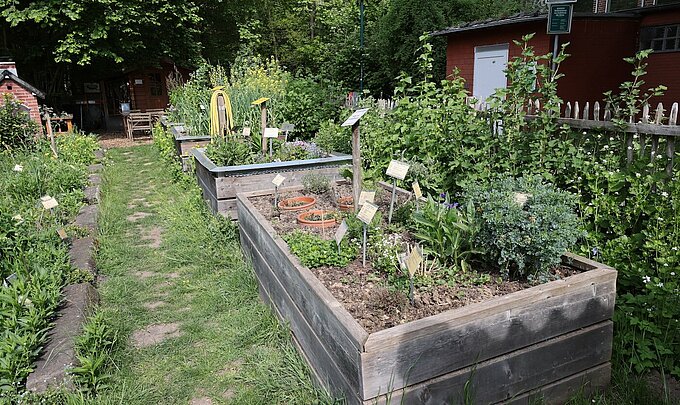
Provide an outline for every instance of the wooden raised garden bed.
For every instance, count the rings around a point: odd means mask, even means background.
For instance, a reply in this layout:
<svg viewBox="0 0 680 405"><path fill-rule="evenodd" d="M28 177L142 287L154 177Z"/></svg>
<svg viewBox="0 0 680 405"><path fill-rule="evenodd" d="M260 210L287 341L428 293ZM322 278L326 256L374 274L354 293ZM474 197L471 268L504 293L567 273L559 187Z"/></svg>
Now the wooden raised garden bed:
<svg viewBox="0 0 680 405"><path fill-rule="evenodd" d="M195 158L197 179L204 198L213 212L237 219L236 200L236 193L269 190L272 194L275 188L271 181L277 173L286 177L285 186L300 185L302 177L310 173L324 174L331 178L339 178L339 167L344 165L351 164L352 156L343 154L334 154L328 157L303 160L232 166L216 166L205 154L204 149L198 148L190 151Z"/></svg>
<svg viewBox="0 0 680 405"><path fill-rule="evenodd" d="M309 269L301 264L271 225L248 198L261 193L237 194L240 235L244 251L252 260L259 283L261 296L274 308L279 318L290 325L295 341L320 383L334 395L345 398L348 404L398 403L417 404L462 403L466 391L475 404L502 403L525 404L543 397L547 403L561 403L580 390L588 392L605 387L610 381L613 324L611 320L615 302L616 270L574 254L563 255L563 263L583 271L562 279L462 307L372 333L367 332ZM300 190L295 186L284 191Z"/></svg>
<svg viewBox="0 0 680 405"><path fill-rule="evenodd" d="M197 136L188 136L183 124L172 124L168 124L168 128L172 136L173 134L176 151L182 162L183 169L186 171L187 167L186 163L191 156L191 150L195 148L205 148L210 142L211 138L209 135Z"/></svg>

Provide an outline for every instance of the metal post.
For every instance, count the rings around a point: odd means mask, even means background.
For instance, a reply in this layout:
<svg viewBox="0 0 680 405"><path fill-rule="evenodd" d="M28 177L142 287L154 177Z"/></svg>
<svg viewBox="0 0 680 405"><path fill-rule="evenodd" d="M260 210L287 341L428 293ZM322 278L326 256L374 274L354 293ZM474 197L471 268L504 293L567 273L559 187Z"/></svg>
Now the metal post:
<svg viewBox="0 0 680 405"><path fill-rule="evenodd" d="M555 34L557 35L554 35L553 51L553 55L551 69L553 71L557 70L556 69L556 64L555 60L556 60L558 54L559 40L559 35Z"/></svg>
<svg viewBox="0 0 680 405"><path fill-rule="evenodd" d="M388 224L391 224L391 222L394 206L396 195L396 179L394 179L393 184L392 196L391 198L389 214L388 219Z"/></svg>
<svg viewBox="0 0 680 405"><path fill-rule="evenodd" d="M359 121L358 121L352 125L352 150L353 172L353 203L355 212L359 212L359 200L362 184L361 154L360 149L360 138Z"/></svg>
<svg viewBox="0 0 680 405"><path fill-rule="evenodd" d="M362 262L364 268L366 265L366 255L367 235L367 226L364 222L363 227L363 255Z"/></svg>

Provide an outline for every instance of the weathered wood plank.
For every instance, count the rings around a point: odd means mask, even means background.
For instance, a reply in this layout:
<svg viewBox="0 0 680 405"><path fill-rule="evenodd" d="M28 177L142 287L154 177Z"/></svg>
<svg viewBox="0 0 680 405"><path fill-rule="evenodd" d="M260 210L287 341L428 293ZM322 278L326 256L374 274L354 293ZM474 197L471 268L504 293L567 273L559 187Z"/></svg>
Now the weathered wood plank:
<svg viewBox="0 0 680 405"><path fill-rule="evenodd" d="M180 151L180 156L190 156L191 149L197 148L201 148L205 147L210 143L209 139L204 141L179 141Z"/></svg>
<svg viewBox="0 0 680 405"><path fill-rule="evenodd" d="M287 293L275 272L266 260L246 231L241 230L240 235L244 249L252 260L261 291L261 296L265 296L281 322L289 324L294 338L302 350L303 356L310 366L321 385L334 395L338 397L343 397L351 404L359 403L358 392L358 373L354 382L348 381L349 374L336 363L336 359L318 336L319 330L312 328L293 300ZM355 355L358 357L358 350Z"/></svg>
<svg viewBox="0 0 680 405"><path fill-rule="evenodd" d="M567 402L577 394L588 396L602 390L608 386L611 378L611 363L608 362L573 375L530 392L500 403L502 405L529 405L534 404L553 405L563 404Z"/></svg>
<svg viewBox="0 0 680 405"><path fill-rule="evenodd" d="M292 298L305 318L317 333L335 359L337 364L354 375L346 377L351 380L355 380L358 387L359 373L358 354L367 338L368 334L310 271L301 265L297 259L291 255L285 242L277 236L274 230L243 194L239 194L237 201L239 213L240 227L250 238L270 263L276 263L274 270L285 290Z"/></svg>
<svg viewBox="0 0 680 405"><path fill-rule="evenodd" d="M217 200L235 198L237 193L247 193L252 191L267 190L273 194L274 187L271 181L278 173L286 177L285 186L302 185L302 177L311 173L326 175L331 181L335 181L341 178L338 167L318 167L295 171L291 171L275 173L253 174L246 176L230 176L214 178Z"/></svg>
<svg viewBox="0 0 680 405"><path fill-rule="evenodd" d="M515 398L527 392L550 384L575 374L608 362L611 357L613 325L611 321L605 321L502 356L478 363L474 365L392 393L390 403L422 404L463 403L463 395L466 384L475 404L487 404ZM386 395L366 403L386 403Z"/></svg>
<svg viewBox="0 0 680 405"><path fill-rule="evenodd" d="M669 136L676 137L680 136L680 126L662 125L639 123L628 123L622 132L633 133L638 133L655 134L661 136ZM598 129L616 131L621 131L621 128L616 124L610 121L605 121L587 120L568 118L560 118L556 121L560 124L566 124L573 128L586 129ZM536 119L536 116L530 116L528 115L524 117L528 121Z"/></svg>
<svg viewBox="0 0 680 405"><path fill-rule="evenodd" d="M370 398L390 388L396 389L456 370L565 333L612 318L615 296L616 272L608 270L591 270L578 280L560 282L536 290L530 289L497 299L475 304L371 334L365 345L366 353L362 353L362 373L364 380L364 398Z"/></svg>

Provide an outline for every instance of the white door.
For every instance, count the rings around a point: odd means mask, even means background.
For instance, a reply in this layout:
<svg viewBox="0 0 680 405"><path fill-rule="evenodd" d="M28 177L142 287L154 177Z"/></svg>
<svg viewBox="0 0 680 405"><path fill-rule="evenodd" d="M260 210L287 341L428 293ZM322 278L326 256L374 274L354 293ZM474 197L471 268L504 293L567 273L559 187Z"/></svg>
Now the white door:
<svg viewBox="0 0 680 405"><path fill-rule="evenodd" d="M484 100L492 94L498 88L505 88L507 84L507 80L504 71L508 61L508 44L495 45L475 47L474 69L473 78L473 96L479 100Z"/></svg>

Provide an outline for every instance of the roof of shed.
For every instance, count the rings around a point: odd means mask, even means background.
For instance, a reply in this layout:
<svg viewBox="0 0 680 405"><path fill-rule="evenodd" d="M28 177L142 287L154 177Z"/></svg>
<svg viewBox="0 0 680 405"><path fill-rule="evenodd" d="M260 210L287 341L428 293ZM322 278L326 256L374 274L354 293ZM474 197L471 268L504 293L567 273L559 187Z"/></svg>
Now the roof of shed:
<svg viewBox="0 0 680 405"><path fill-rule="evenodd" d="M42 99L46 98L45 97L45 93L41 91L27 82L20 78L9 70L3 70L0 74L0 83L5 80L11 80L37 96Z"/></svg>
<svg viewBox="0 0 680 405"><path fill-rule="evenodd" d="M487 28L511 25L537 21L543 21L547 20L547 13L534 12L532 13L520 13L499 19L489 19L470 22L455 27L451 27L430 33L433 36L439 36ZM635 13L590 13L574 12L574 18L591 18L595 19L612 18L638 18L639 16Z"/></svg>

